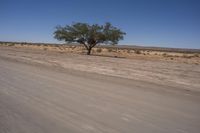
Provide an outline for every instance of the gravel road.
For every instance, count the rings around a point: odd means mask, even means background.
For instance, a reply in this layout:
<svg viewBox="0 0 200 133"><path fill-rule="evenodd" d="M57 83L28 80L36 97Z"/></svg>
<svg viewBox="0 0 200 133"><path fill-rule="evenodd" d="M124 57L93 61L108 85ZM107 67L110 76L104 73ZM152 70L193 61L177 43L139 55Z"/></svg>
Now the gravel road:
<svg viewBox="0 0 200 133"><path fill-rule="evenodd" d="M5 58L0 56L0 133L200 133L200 96L199 91L190 91L184 90L176 86L172 87L167 85L129 79L74 70L68 69L63 69L55 67L21 62L13 59Z"/></svg>

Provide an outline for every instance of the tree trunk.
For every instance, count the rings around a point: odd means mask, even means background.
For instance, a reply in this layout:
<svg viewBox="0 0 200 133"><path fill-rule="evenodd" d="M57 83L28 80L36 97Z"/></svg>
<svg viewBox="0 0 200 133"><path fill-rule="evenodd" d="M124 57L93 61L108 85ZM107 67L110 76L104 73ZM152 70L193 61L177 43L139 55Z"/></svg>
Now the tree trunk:
<svg viewBox="0 0 200 133"><path fill-rule="evenodd" d="M87 52L87 55L90 55L91 53L92 48L89 48Z"/></svg>

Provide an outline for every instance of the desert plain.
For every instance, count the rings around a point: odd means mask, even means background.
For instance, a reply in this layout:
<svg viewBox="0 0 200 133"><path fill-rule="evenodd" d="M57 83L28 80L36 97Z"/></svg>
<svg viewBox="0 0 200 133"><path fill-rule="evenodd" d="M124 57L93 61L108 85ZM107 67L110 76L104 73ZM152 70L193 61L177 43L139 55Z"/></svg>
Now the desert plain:
<svg viewBox="0 0 200 133"><path fill-rule="evenodd" d="M183 50L155 49L108 47L98 47L93 50L91 55L86 55L84 47L77 45L62 45L58 46L41 44L37 45L31 44L24 44L6 43L0 45L0 133L67 133L65 132L73 133L141 133L200 133L200 52L199 50Z"/></svg>

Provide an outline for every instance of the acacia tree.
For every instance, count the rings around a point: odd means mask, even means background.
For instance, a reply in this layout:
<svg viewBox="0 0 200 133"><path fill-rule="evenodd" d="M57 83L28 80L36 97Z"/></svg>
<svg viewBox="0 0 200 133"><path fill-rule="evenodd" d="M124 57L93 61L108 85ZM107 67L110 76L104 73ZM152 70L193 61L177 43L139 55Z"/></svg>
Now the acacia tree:
<svg viewBox="0 0 200 133"><path fill-rule="evenodd" d="M117 44L119 40L123 39L123 37L126 33L123 32L119 29L111 25L111 23L105 23L104 25L100 25L96 24L90 25L86 23L74 23L71 25L67 25L63 27L62 26L58 26L57 25L56 30L54 33L54 38L58 39L56 40L64 41L68 43L70 43L74 42L82 44L87 50L87 54L90 55L92 48L96 46L98 44L109 44L113 45Z"/></svg>

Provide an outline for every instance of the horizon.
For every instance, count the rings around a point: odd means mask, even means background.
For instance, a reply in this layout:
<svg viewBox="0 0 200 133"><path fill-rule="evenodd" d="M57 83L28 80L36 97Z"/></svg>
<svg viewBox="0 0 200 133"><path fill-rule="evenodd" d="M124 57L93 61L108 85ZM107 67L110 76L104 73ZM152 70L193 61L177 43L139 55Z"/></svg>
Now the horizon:
<svg viewBox="0 0 200 133"><path fill-rule="evenodd" d="M132 47L151 48L157 48L172 49L183 49L188 50L186 49L191 50L200 50L200 48L187 48L171 47L166 47L154 46L150 46L152 45L147 46L140 44L120 44L114 45L104 44L104 43L99 46L108 46L119 47L117 46L122 47L120 46L124 47L122 46ZM0 39L0 44L3 43L12 43L19 44L23 43L36 45L39 44L44 45L42 44L57 45L81 45L82 47L82 44L76 43L70 43L62 42L60 41L56 43L40 42L31 42L15 41L1 41Z"/></svg>
<svg viewBox="0 0 200 133"><path fill-rule="evenodd" d="M119 45L133 45L151 47L181 48L198 49L200 48L200 1L194 0L170 0L166 1L160 0L133 0L135 1L127 0L120 0L116 1L112 0L87 0L83 1L79 0L70 0L66 1L62 0L53 1L41 0L21 0L17 1L7 0L1 0L0 16L2 19L0 22L0 40L8 42L21 42L44 43L62 43L53 38L53 33L57 25L62 25L70 24L73 22L85 22L91 24L95 23L99 24L103 24L106 22L110 22L115 26L128 34L124 36L124 40L119 42Z"/></svg>

